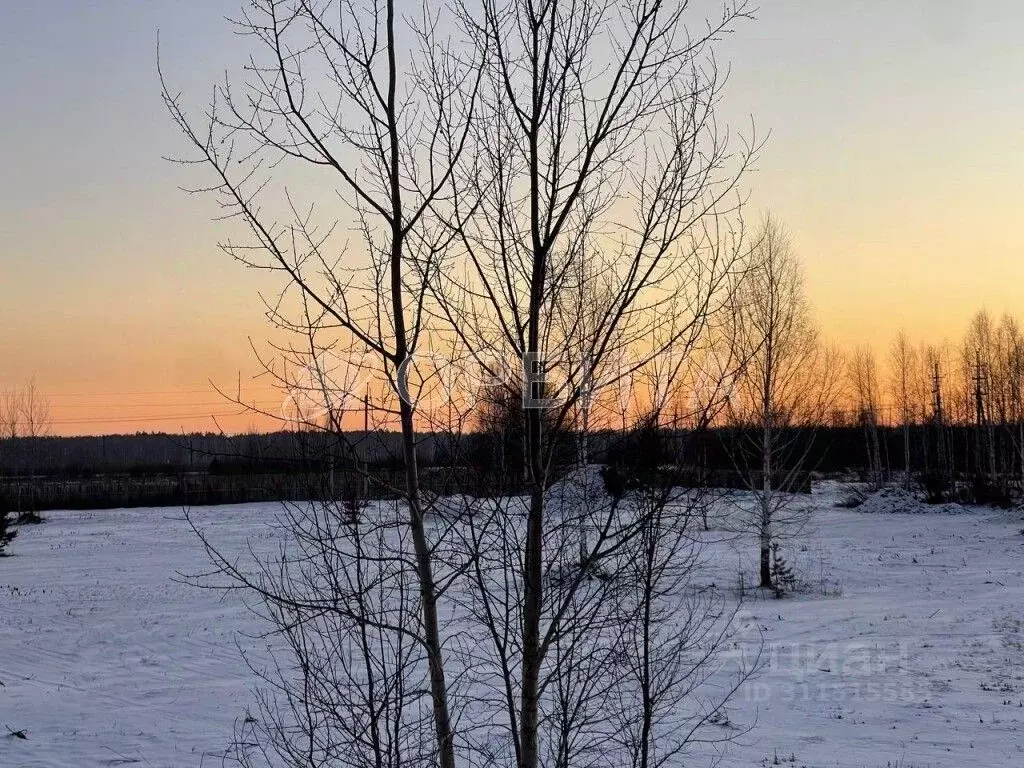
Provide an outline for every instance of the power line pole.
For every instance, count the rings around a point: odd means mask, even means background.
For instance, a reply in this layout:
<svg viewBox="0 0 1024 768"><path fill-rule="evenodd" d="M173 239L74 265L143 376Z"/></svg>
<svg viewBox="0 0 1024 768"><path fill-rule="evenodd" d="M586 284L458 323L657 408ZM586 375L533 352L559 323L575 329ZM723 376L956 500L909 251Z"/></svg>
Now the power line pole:
<svg viewBox="0 0 1024 768"><path fill-rule="evenodd" d="M945 443L943 406L940 367L939 360L934 360L933 365L932 385L933 407L933 418L936 429L937 463L939 478L940 493L945 495L947 487L947 470L948 466Z"/></svg>
<svg viewBox="0 0 1024 768"><path fill-rule="evenodd" d="M983 454L982 445L985 425L984 380L980 355L980 350L976 349L974 373L973 375L975 406L975 432L974 449L975 475L979 480L983 474L982 458Z"/></svg>
<svg viewBox="0 0 1024 768"><path fill-rule="evenodd" d="M983 370L985 382L985 394L989 403L985 414L986 430L985 430L988 452L989 471L992 484L997 485L998 467L996 456L995 420L993 416L993 390L990 365L986 363Z"/></svg>

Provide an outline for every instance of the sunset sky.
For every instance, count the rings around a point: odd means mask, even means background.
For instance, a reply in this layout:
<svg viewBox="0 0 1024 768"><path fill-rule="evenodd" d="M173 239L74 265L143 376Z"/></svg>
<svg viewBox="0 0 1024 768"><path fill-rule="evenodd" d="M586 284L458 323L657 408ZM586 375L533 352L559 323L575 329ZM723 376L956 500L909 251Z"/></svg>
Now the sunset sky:
<svg viewBox="0 0 1024 768"><path fill-rule="evenodd" d="M257 292L274 285L233 263L215 247L224 225L210 220L218 212L211 198L189 198L177 188L203 182L203 176L162 160L185 149L163 107L155 67L158 29L166 72L191 103L201 106L219 75L243 62L247 49L222 18L235 12L241 0L54 0L3 4L0 13L0 312L0 389L33 378L53 403L54 432L68 434L214 428L213 413L229 429L245 428L250 417L234 417L209 382L233 389L238 378L253 398L271 398L265 385L250 380L255 367L249 343L267 336ZM867 342L882 351L901 328L917 341L958 337L978 308L1024 315L1024 239L1018 230L1024 207L1024 5L1016 0L853 0L763 0L756 22L743 24L719 49L733 69L720 119L745 130L752 118L759 134L771 134L755 170L744 180L755 213L770 208L787 226L806 270L808 291L826 335L844 347Z"/></svg>

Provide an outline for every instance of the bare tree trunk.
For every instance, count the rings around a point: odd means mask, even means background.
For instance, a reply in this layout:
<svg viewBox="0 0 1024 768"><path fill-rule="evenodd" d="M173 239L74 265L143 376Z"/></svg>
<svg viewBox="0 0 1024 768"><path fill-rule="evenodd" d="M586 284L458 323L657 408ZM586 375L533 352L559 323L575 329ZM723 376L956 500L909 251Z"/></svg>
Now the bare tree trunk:
<svg viewBox="0 0 1024 768"><path fill-rule="evenodd" d="M909 489L911 485L911 426L908 418L904 418L903 425L903 441L904 463L904 488Z"/></svg>
<svg viewBox="0 0 1024 768"><path fill-rule="evenodd" d="M524 571L521 703L519 716L520 728L520 768L535 768L539 763L538 725L539 711L539 690L541 659L540 654L540 623L542 607L543 517L543 491L535 485L531 491L525 547L525 567Z"/></svg>
<svg viewBox="0 0 1024 768"><path fill-rule="evenodd" d="M759 563L760 569L759 582L761 587L770 589L773 585L772 578L770 556L772 540L771 519L772 489L772 476L773 470L772 455L773 451L771 417L770 413L766 413L763 432L762 455L762 492L758 500L760 507L760 556Z"/></svg>
<svg viewBox="0 0 1024 768"><path fill-rule="evenodd" d="M524 360L525 406L527 459L529 474L530 498L524 558L523 648L520 723L520 768L536 768L539 764L538 737L541 654L540 625L543 608L542 565L543 561L544 495L546 484L541 408L548 394L544 377L547 361L540 356L540 344L542 296L547 270L548 253L542 242L539 199L541 181L538 166L539 126L535 123L530 125L530 226L533 243L533 251L528 320L528 339Z"/></svg>

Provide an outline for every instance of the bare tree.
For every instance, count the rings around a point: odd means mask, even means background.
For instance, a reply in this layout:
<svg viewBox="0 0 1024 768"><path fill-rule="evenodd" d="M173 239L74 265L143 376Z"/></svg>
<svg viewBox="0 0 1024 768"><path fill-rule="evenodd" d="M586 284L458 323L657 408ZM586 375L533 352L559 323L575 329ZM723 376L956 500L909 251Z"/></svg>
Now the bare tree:
<svg viewBox="0 0 1024 768"><path fill-rule="evenodd" d="M1006 314L997 321L983 310L974 316L963 341L961 369L971 406L971 421L974 427L974 464L977 478L987 469L987 482L992 491L998 491L1003 500L1008 500L1010 476L1019 469L1021 364L1022 337L1019 325L1014 317Z"/></svg>
<svg viewBox="0 0 1024 768"><path fill-rule="evenodd" d="M871 487L877 489L881 487L884 478L879 431L880 391L879 385L876 360L873 352L868 347L857 347L851 359L848 373L856 404L857 417L864 434Z"/></svg>
<svg viewBox="0 0 1024 768"><path fill-rule="evenodd" d="M548 673L561 681L585 645L571 640L588 615L596 624L592 643L606 641L610 629L599 610L582 607L584 576L576 576L555 590L544 577L569 552L576 558L579 521L565 527L565 515L588 514L589 537L581 571L612 556L637 534L637 523L602 503L581 511L580 500L551 509L553 462L572 415L581 401L628 381L671 349L681 367L723 314L737 265L739 233L727 225L736 181L750 157L749 146L732 155L714 122L714 109L723 81L712 57L714 43L748 12L745 3L727 4L719 18L691 35L686 4L607 2L533 3L522 0L485 0L480 18L467 13L466 23L488 55L481 109L468 166L458 186L455 268L445 271L436 295L439 310L484 367L494 351L507 352L520 365L525 433L528 499L523 530L499 526L516 534L509 551L505 566L513 568L517 643L512 654L495 639L495 655L509 663L499 694L505 700L514 762L521 768L534 768L544 762L542 738L560 704L546 696ZM581 315L568 294L583 261L608 287L595 311ZM547 742L568 744L553 764L566 765L588 732L603 745L596 723L561 721L566 728ZM586 678L564 695L583 697L595 679Z"/></svg>
<svg viewBox="0 0 1024 768"><path fill-rule="evenodd" d="M732 458L756 497L754 508L740 511L741 530L753 532L758 538L760 587L773 587L771 553L775 539L798 532L807 521L806 505L794 503L792 492L807 471L815 426L823 423L839 392L838 355L822 343L805 297L801 269L782 224L770 216L765 221L756 241L754 266L742 285L737 321L740 326L737 336L745 366L729 402L729 418L739 435Z"/></svg>
<svg viewBox="0 0 1024 768"><path fill-rule="evenodd" d="M917 351L911 344L906 334L901 331L892 344L889 355L890 371L889 389L893 395L899 412L900 424L903 434L904 486L909 489L911 482L911 429L917 420L914 395L916 371L919 366Z"/></svg>
<svg viewBox="0 0 1024 768"><path fill-rule="evenodd" d="M934 433L935 453L934 472L926 479L932 486L929 490L929 496L935 500L945 500L952 487L955 470L954 457L947 434L947 426L950 422L950 415L953 411L950 404L953 387L948 382L949 371L953 368L949 363L949 351L945 345L928 344L924 347L922 357L925 363L925 374L928 381L929 401L929 413Z"/></svg>
<svg viewBox="0 0 1024 768"><path fill-rule="evenodd" d="M422 618L417 637L426 650L438 759L443 768L454 767L454 747L437 604L438 597L420 490L416 453L415 395L408 364L424 332L425 283L435 272L446 235L431 224L433 207L441 207L471 124L479 66L440 31L452 25L443 12L425 8L419 18L403 15L394 0L351 2L328 0L255 0L236 23L238 31L254 40L254 51L240 83L229 80L217 88L204 121L193 120L163 79L166 108L197 152L193 159L213 172L211 186L227 218L240 219L249 239L224 243L223 250L243 264L278 274L285 284L279 297L267 302L267 315L278 328L299 336L300 343L285 351L312 375L309 386L327 399L325 420L314 425L341 431L339 400L360 394L340 391L325 373L324 359L337 356L388 382L403 440L404 494ZM287 183L305 173L318 177L324 199L299 196ZM286 595L263 590L270 604L290 605ZM285 370L267 368L286 387L293 383ZM359 247L349 251L349 231L359 233ZM355 616L354 621L374 624L373 616ZM339 205L348 211L343 217L333 213Z"/></svg>
<svg viewBox="0 0 1024 768"><path fill-rule="evenodd" d="M973 455L974 475L979 482L986 473L991 486L995 485L997 472L994 441L991 428L994 395L993 374L998 365L998 353L994 321L987 312L981 311L973 317L961 348L962 381L967 408L974 424Z"/></svg>
<svg viewBox="0 0 1024 768"><path fill-rule="evenodd" d="M20 404L21 430L22 435L29 437L40 437L48 434L51 426L51 412L49 399L38 390L35 379L31 379L22 391Z"/></svg>
<svg viewBox="0 0 1024 768"><path fill-rule="evenodd" d="M17 437L20 431L21 413L21 399L19 393L12 389L7 389L0 393L0 439L7 439Z"/></svg>
<svg viewBox="0 0 1024 768"><path fill-rule="evenodd" d="M0 393L0 438L29 437L40 437L48 435L52 424L50 400L38 389L35 379L31 378L21 389L13 388Z"/></svg>
<svg viewBox="0 0 1024 768"><path fill-rule="evenodd" d="M409 759L442 765L572 766L587 758L652 767L694 742L743 677L714 690L667 742L654 743L711 669L724 644L730 617L712 601L691 601L682 643L658 658L642 654L639 674L628 674L622 660L637 638L667 620L665 602L687 573L685 547L667 547L685 521L668 483L654 504L630 492L592 492L583 504L575 488L601 480L587 467L573 483L556 485L558 449L584 399L637 378L658 383L642 421L656 417L676 379L716 326L729 326L737 277L744 269L744 236L735 187L754 151L748 144L731 150L714 117L724 80L713 59L715 44L749 10L744 2L726 4L720 15L691 35L687 4L583 1L453 3L452 11L428 9L420 22L399 15L393 0L360 3L257 0L240 25L259 45L242 86L224 84L199 129L165 86L166 106L209 168L227 215L241 219L252 239L224 249L245 264L279 273L289 287L266 307L271 321L300 340L282 350L292 367L267 369L290 386L294 370L311 371L309 390L321 390L322 416L302 421L342 434L349 385L338 387L323 359L340 354L389 384L388 403L402 429L405 482L400 505L374 505L356 527L342 525L337 502L286 513L282 525L293 544L250 575L200 531L226 585L256 593L300 672L266 676L284 695L267 707L251 759L292 764L405 765ZM417 420L435 417L416 400L434 378L427 352L450 343L497 381L497 358L512 357L516 373L502 384L520 403L527 498L426 499L416 458ZM363 269L343 261L342 220L285 188L294 167L328 174L361 237ZM646 596L627 604L617 599L632 587L638 557L650 547ZM585 320L572 296L598 273L604 284ZM471 44L447 43L437 31L446 27L464 30ZM425 745L419 723L428 698L433 746ZM623 721L643 724L628 744L618 736ZM380 674L336 667L350 659Z"/></svg>
<svg viewBox="0 0 1024 768"><path fill-rule="evenodd" d="M1020 479L1021 487L1024 488L1024 333L1015 317L1005 314L1000 324L999 335L1001 352L998 379L1001 384L1003 407L1001 412L1009 444L1013 446L1015 456L1007 458L1007 470L1011 474L1015 472Z"/></svg>

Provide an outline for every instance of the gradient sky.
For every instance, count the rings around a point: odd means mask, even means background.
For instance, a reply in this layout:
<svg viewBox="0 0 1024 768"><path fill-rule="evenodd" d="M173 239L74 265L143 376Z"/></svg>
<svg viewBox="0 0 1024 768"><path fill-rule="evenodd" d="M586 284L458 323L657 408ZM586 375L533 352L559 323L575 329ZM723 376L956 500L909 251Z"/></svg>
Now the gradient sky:
<svg viewBox="0 0 1024 768"><path fill-rule="evenodd" d="M246 49L222 18L237 11L241 0L50 0L0 3L0 105L0 389L34 378L53 403L54 431L67 434L214 427L210 415L230 413L208 382L233 388L239 374L251 397L265 398L267 388L247 380L255 368L248 340L266 336L256 291L272 286L232 262L215 247L223 226L209 220L217 212L210 198L189 198L177 189L198 179L161 159L185 149L162 106L155 68L158 29L166 71L193 104L201 104L217 76L242 61ZM977 308L1024 315L1024 237L1017 231L1024 207L1024 5L1016 0L763 0L757 21L742 25L720 50L733 69L720 117L741 128L753 121L770 138L755 171L745 180L756 213L770 207L787 226L806 268L808 290L826 334L844 347L867 342L882 351L899 329L924 342L958 337ZM220 417L229 429L245 428L250 417Z"/></svg>

